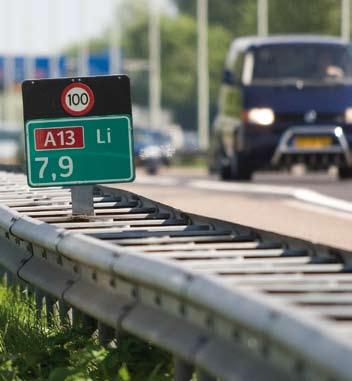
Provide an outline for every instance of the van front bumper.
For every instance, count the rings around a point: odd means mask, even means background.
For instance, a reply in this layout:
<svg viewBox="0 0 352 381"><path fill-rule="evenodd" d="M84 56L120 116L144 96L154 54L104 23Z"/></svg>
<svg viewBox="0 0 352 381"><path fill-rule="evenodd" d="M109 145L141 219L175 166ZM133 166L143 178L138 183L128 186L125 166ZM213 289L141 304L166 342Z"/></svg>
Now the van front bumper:
<svg viewBox="0 0 352 381"><path fill-rule="evenodd" d="M286 167L298 163L302 163L313 169L325 169L332 165L341 166L352 166L352 155L350 147L352 147L352 130L338 126L332 126L312 125L306 126L296 126L285 129L285 131L273 129L260 130L256 127L255 131L246 128L244 136L244 149L243 154L248 158L248 162L254 167L259 168L270 166L271 167ZM303 142L308 142L307 144L297 144L298 141ZM324 142L324 144L315 144L320 141ZM309 142L314 143L310 147Z"/></svg>

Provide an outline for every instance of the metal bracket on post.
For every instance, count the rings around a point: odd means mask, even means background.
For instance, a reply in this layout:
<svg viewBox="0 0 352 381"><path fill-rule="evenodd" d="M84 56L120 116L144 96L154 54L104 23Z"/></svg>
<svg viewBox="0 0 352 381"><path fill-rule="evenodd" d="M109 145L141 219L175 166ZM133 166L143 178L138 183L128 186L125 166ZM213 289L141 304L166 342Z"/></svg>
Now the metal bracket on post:
<svg viewBox="0 0 352 381"><path fill-rule="evenodd" d="M196 372L197 378L198 381L216 381L216 378L215 378L204 371L200 369L199 368Z"/></svg>
<svg viewBox="0 0 352 381"><path fill-rule="evenodd" d="M72 211L72 215L75 217L88 218L94 216L95 212L94 211L93 186L88 185L83 185L79 186L71 187Z"/></svg>
<svg viewBox="0 0 352 381"><path fill-rule="evenodd" d="M174 357L174 380L177 381L191 381L192 379L193 372L194 368L193 365L190 364L177 357Z"/></svg>

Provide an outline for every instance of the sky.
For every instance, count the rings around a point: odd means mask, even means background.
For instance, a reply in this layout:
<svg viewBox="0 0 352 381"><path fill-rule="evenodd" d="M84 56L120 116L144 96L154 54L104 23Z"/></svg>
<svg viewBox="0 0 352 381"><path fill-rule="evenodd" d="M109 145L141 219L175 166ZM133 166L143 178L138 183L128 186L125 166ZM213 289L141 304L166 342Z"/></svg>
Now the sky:
<svg viewBox="0 0 352 381"><path fill-rule="evenodd" d="M85 37L92 37L101 34L111 22L113 13L114 3L121 1L119 0L0 0L0 54L46 54L59 51L71 43L78 42ZM167 0L155 0L161 3L167 2Z"/></svg>
<svg viewBox="0 0 352 381"><path fill-rule="evenodd" d="M44 54L59 50L71 43L79 41L84 36L92 36L99 35L110 23L112 19L112 12L114 0L0 0L0 54L8 53L21 54Z"/></svg>

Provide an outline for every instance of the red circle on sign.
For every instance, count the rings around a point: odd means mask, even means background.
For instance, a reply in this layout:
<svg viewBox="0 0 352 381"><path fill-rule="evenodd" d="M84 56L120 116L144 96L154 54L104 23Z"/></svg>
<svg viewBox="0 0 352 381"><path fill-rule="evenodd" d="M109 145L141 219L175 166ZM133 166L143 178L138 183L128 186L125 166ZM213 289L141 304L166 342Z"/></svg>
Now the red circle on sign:
<svg viewBox="0 0 352 381"><path fill-rule="evenodd" d="M76 82L68 85L63 91L61 97L61 104L64 110L69 114L73 116L81 116L87 114L93 108L94 104L94 94L90 87L83 83L76 83ZM74 93L75 94L70 94L76 87L78 90L78 94ZM88 98L86 103L83 102L83 94ZM73 98L75 95L80 99L75 103ZM80 106L80 102L82 103Z"/></svg>

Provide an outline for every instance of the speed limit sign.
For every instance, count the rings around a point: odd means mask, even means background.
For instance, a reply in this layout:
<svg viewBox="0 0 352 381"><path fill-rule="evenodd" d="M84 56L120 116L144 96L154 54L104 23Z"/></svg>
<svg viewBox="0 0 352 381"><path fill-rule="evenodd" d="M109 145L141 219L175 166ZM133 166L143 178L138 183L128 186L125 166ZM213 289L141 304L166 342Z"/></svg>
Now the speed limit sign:
<svg viewBox="0 0 352 381"><path fill-rule="evenodd" d="M94 94L90 87L83 83L72 83L65 88L62 93L61 98L61 104L64 110L69 114L73 116L81 116L86 114L93 108L94 104Z"/></svg>
<svg viewBox="0 0 352 381"><path fill-rule="evenodd" d="M129 78L124 75L28 80L23 82L22 87L28 183L31 187L64 186L80 186L86 184L129 182L133 181L134 175L132 116Z"/></svg>

